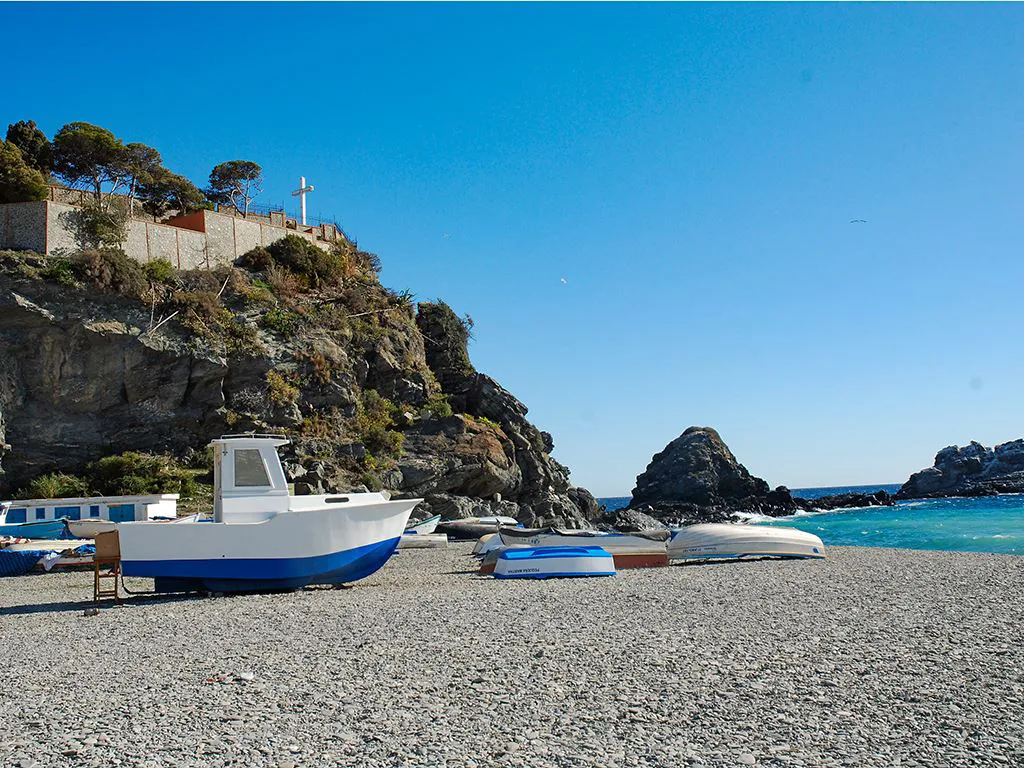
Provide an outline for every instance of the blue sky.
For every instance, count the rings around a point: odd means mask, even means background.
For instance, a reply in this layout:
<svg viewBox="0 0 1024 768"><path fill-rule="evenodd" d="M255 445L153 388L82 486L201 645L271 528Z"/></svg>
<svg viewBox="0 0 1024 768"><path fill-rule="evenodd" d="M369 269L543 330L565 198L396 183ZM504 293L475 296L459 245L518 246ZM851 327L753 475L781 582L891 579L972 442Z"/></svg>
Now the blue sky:
<svg viewBox="0 0 1024 768"><path fill-rule="evenodd" d="M713 425L751 472L789 487L902 481L946 445L976 439L988 445L1024 436L1024 315L1021 235L1024 218L1024 7L1014 4L684 5L61 5L0 6L9 61L24 62L24 73L5 81L0 123L34 118L50 136L66 122L85 119L160 149L168 166L203 184L213 164L238 157L262 164L267 182L262 202L288 202L300 174L315 186L308 212L330 214L384 261L384 283L428 301L441 297L476 321L472 359L528 405L531 419L554 436L556 457L571 468L573 480L600 495L627 495L652 455L691 424Z"/></svg>

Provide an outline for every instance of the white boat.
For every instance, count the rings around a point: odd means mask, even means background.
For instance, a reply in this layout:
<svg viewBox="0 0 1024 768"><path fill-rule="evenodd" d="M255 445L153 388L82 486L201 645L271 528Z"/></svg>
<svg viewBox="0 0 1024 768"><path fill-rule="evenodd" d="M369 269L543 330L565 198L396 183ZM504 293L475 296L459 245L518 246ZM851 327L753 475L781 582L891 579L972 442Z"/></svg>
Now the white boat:
<svg viewBox="0 0 1024 768"><path fill-rule="evenodd" d="M499 533L488 533L479 538L472 551L472 555L481 557L493 550L505 546L502 541Z"/></svg>
<svg viewBox="0 0 1024 768"><path fill-rule="evenodd" d="M483 535L490 533L496 533L501 526L516 526L520 524L513 518L505 516L485 516L448 520L438 524L441 531L456 539L477 539Z"/></svg>
<svg viewBox="0 0 1024 768"><path fill-rule="evenodd" d="M438 514L415 523L405 530L404 535L427 535L434 534L436 528L442 517Z"/></svg>
<svg viewBox="0 0 1024 768"><path fill-rule="evenodd" d="M214 507L212 520L198 518L177 524L154 522L129 522L117 526L123 575L154 578L156 591L182 591L198 589L217 592L299 588L312 584L339 584L362 579L379 569L395 551L412 511L421 499L391 500L379 493L290 496L276 449L290 441L280 436L234 435L214 440Z"/></svg>
<svg viewBox="0 0 1024 768"><path fill-rule="evenodd" d="M499 554L493 573L494 577L500 579L536 579L564 577L612 576L617 572L612 554L599 547L542 547L540 548L507 548Z"/></svg>
<svg viewBox="0 0 1024 768"><path fill-rule="evenodd" d="M120 524L109 520L98 519L76 520L69 519L64 521L66 527L70 534L76 538L83 539L94 539L97 534L110 532L116 530ZM193 515L169 520L158 519L160 523L167 524L196 522L201 515Z"/></svg>
<svg viewBox="0 0 1024 768"><path fill-rule="evenodd" d="M802 558L825 558L825 548L820 538L813 534L792 528L743 524L714 523L692 525L674 532L668 544L668 556L672 560L759 557Z"/></svg>
<svg viewBox="0 0 1024 768"><path fill-rule="evenodd" d="M528 529L502 527L499 532L503 545L511 548L534 547L601 547L613 555L617 568L623 569L664 566L668 564L666 544L671 532L660 530L631 533L605 532L590 530L573 530L552 528Z"/></svg>
<svg viewBox="0 0 1024 768"><path fill-rule="evenodd" d="M440 548L446 548L449 540L445 534L414 534L404 533L398 545L398 549L417 549Z"/></svg>

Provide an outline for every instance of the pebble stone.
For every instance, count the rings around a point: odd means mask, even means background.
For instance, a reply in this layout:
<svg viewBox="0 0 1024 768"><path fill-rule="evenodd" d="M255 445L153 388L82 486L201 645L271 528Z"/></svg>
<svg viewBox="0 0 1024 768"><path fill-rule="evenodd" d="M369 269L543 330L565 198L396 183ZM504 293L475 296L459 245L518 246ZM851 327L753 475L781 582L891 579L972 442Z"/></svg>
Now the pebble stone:
<svg viewBox="0 0 1024 768"><path fill-rule="evenodd" d="M0 766L80 766L312 768L322 766L503 766L777 767L916 766L960 768L1024 764L1024 557L832 547L826 560L734 562L627 571L605 579L512 582L477 576L466 543L446 549L401 552L376 574L346 590L312 588L293 593L208 597L131 598L121 607L104 606L96 616L83 615L93 585L91 572L74 572L0 579L0 645L3 649L3 692L0 696ZM129 579L132 590L146 589L152 582Z"/></svg>

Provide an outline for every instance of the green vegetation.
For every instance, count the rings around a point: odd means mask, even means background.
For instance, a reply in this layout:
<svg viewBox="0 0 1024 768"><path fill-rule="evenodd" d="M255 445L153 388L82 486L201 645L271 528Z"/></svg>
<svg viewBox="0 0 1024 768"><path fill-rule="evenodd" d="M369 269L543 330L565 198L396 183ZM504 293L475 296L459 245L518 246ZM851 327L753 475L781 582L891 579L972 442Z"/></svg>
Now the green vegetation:
<svg viewBox="0 0 1024 768"><path fill-rule="evenodd" d="M102 187L108 185L112 194L125 184L126 176L124 161L125 145L108 130L85 122L72 122L62 127L53 140L54 171L72 185L87 184L92 188L97 204L103 203Z"/></svg>
<svg viewBox="0 0 1024 768"><path fill-rule="evenodd" d="M57 472L39 476L25 486L19 494L28 498L57 498L90 496L143 495L167 493L177 493L186 498L196 496L200 492L193 474L169 456L128 451L117 455L106 457L87 465L83 474L74 475Z"/></svg>
<svg viewBox="0 0 1024 768"><path fill-rule="evenodd" d="M22 495L27 498L40 499L65 498L71 498L87 496L89 491L88 481L83 478L73 475L58 472L38 476L22 489Z"/></svg>
<svg viewBox="0 0 1024 768"><path fill-rule="evenodd" d="M76 209L67 214L69 223L79 245L82 249L120 249L127 239L128 229L130 218L126 211L116 208L105 209L96 203Z"/></svg>
<svg viewBox="0 0 1024 768"><path fill-rule="evenodd" d="M83 252L73 257L73 266L76 276L84 282L102 290L134 298L142 298L149 287L149 280L141 265L136 261L130 258L121 251L112 249L98 249Z"/></svg>
<svg viewBox="0 0 1024 768"><path fill-rule="evenodd" d="M383 397L374 389L365 389L357 408L356 421L356 430L360 440L367 449L368 455L377 454L388 457L397 457L401 455L405 435L390 428L394 425L395 407L390 400Z"/></svg>
<svg viewBox="0 0 1024 768"><path fill-rule="evenodd" d="M207 195L211 201L231 205L246 217L253 199L262 190L262 168L253 161L233 160L216 165L210 173Z"/></svg>
<svg viewBox="0 0 1024 768"><path fill-rule="evenodd" d="M41 173L26 163L18 146L8 141L0 142L0 203L12 203L45 200L49 192L45 179Z"/></svg>
<svg viewBox="0 0 1024 768"><path fill-rule="evenodd" d="M177 280L177 271L169 260L158 259L142 264L142 271L151 282L170 286L175 284Z"/></svg>
<svg viewBox="0 0 1024 768"><path fill-rule="evenodd" d="M75 263L70 259L66 258L56 258L48 260L44 268L39 272L39 276L44 279L49 280L68 287L76 286L78 283L75 267Z"/></svg>
<svg viewBox="0 0 1024 768"><path fill-rule="evenodd" d="M148 179L143 180L138 191L143 210L156 218L161 217L172 210L180 214L185 214L210 207L202 191L187 178L163 168L157 168L151 172Z"/></svg>
<svg viewBox="0 0 1024 768"><path fill-rule="evenodd" d="M259 320L259 324L263 327L276 332L283 336L287 336L295 332L299 325L302 317L295 312L277 307L266 312Z"/></svg>
<svg viewBox="0 0 1024 768"><path fill-rule="evenodd" d="M51 173L53 164L53 148L46 136L36 125L33 120L17 122L9 125L6 134L6 141L19 149L26 164L40 173L45 182L47 176Z"/></svg>
<svg viewBox="0 0 1024 768"><path fill-rule="evenodd" d="M447 396L442 393L438 392L429 397L427 401L421 409L421 412L426 416L437 419L445 418L452 415L453 410L448 400Z"/></svg>
<svg viewBox="0 0 1024 768"><path fill-rule="evenodd" d="M268 396L272 402L278 405L287 405L292 404L298 401L300 394L300 390L292 382L289 377L276 370L269 370L265 376L267 387Z"/></svg>

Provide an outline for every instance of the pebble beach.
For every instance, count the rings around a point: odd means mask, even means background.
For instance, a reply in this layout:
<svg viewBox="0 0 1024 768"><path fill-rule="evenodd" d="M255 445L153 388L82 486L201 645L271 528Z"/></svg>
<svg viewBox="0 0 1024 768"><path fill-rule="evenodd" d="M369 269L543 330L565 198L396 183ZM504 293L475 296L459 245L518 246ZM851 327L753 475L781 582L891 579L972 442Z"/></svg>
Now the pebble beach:
<svg viewBox="0 0 1024 768"><path fill-rule="evenodd" d="M91 571L0 579L0 638L4 659L0 714L0 766L56 766L466 766L1024 766L1024 558L1004 555L830 547L827 560L731 562L628 571L603 579L504 582L476 575L469 544L450 544L447 550L402 551L374 576L345 589L314 588L283 594L172 598L135 597L90 617ZM147 580L128 580L130 589L147 589Z"/></svg>

